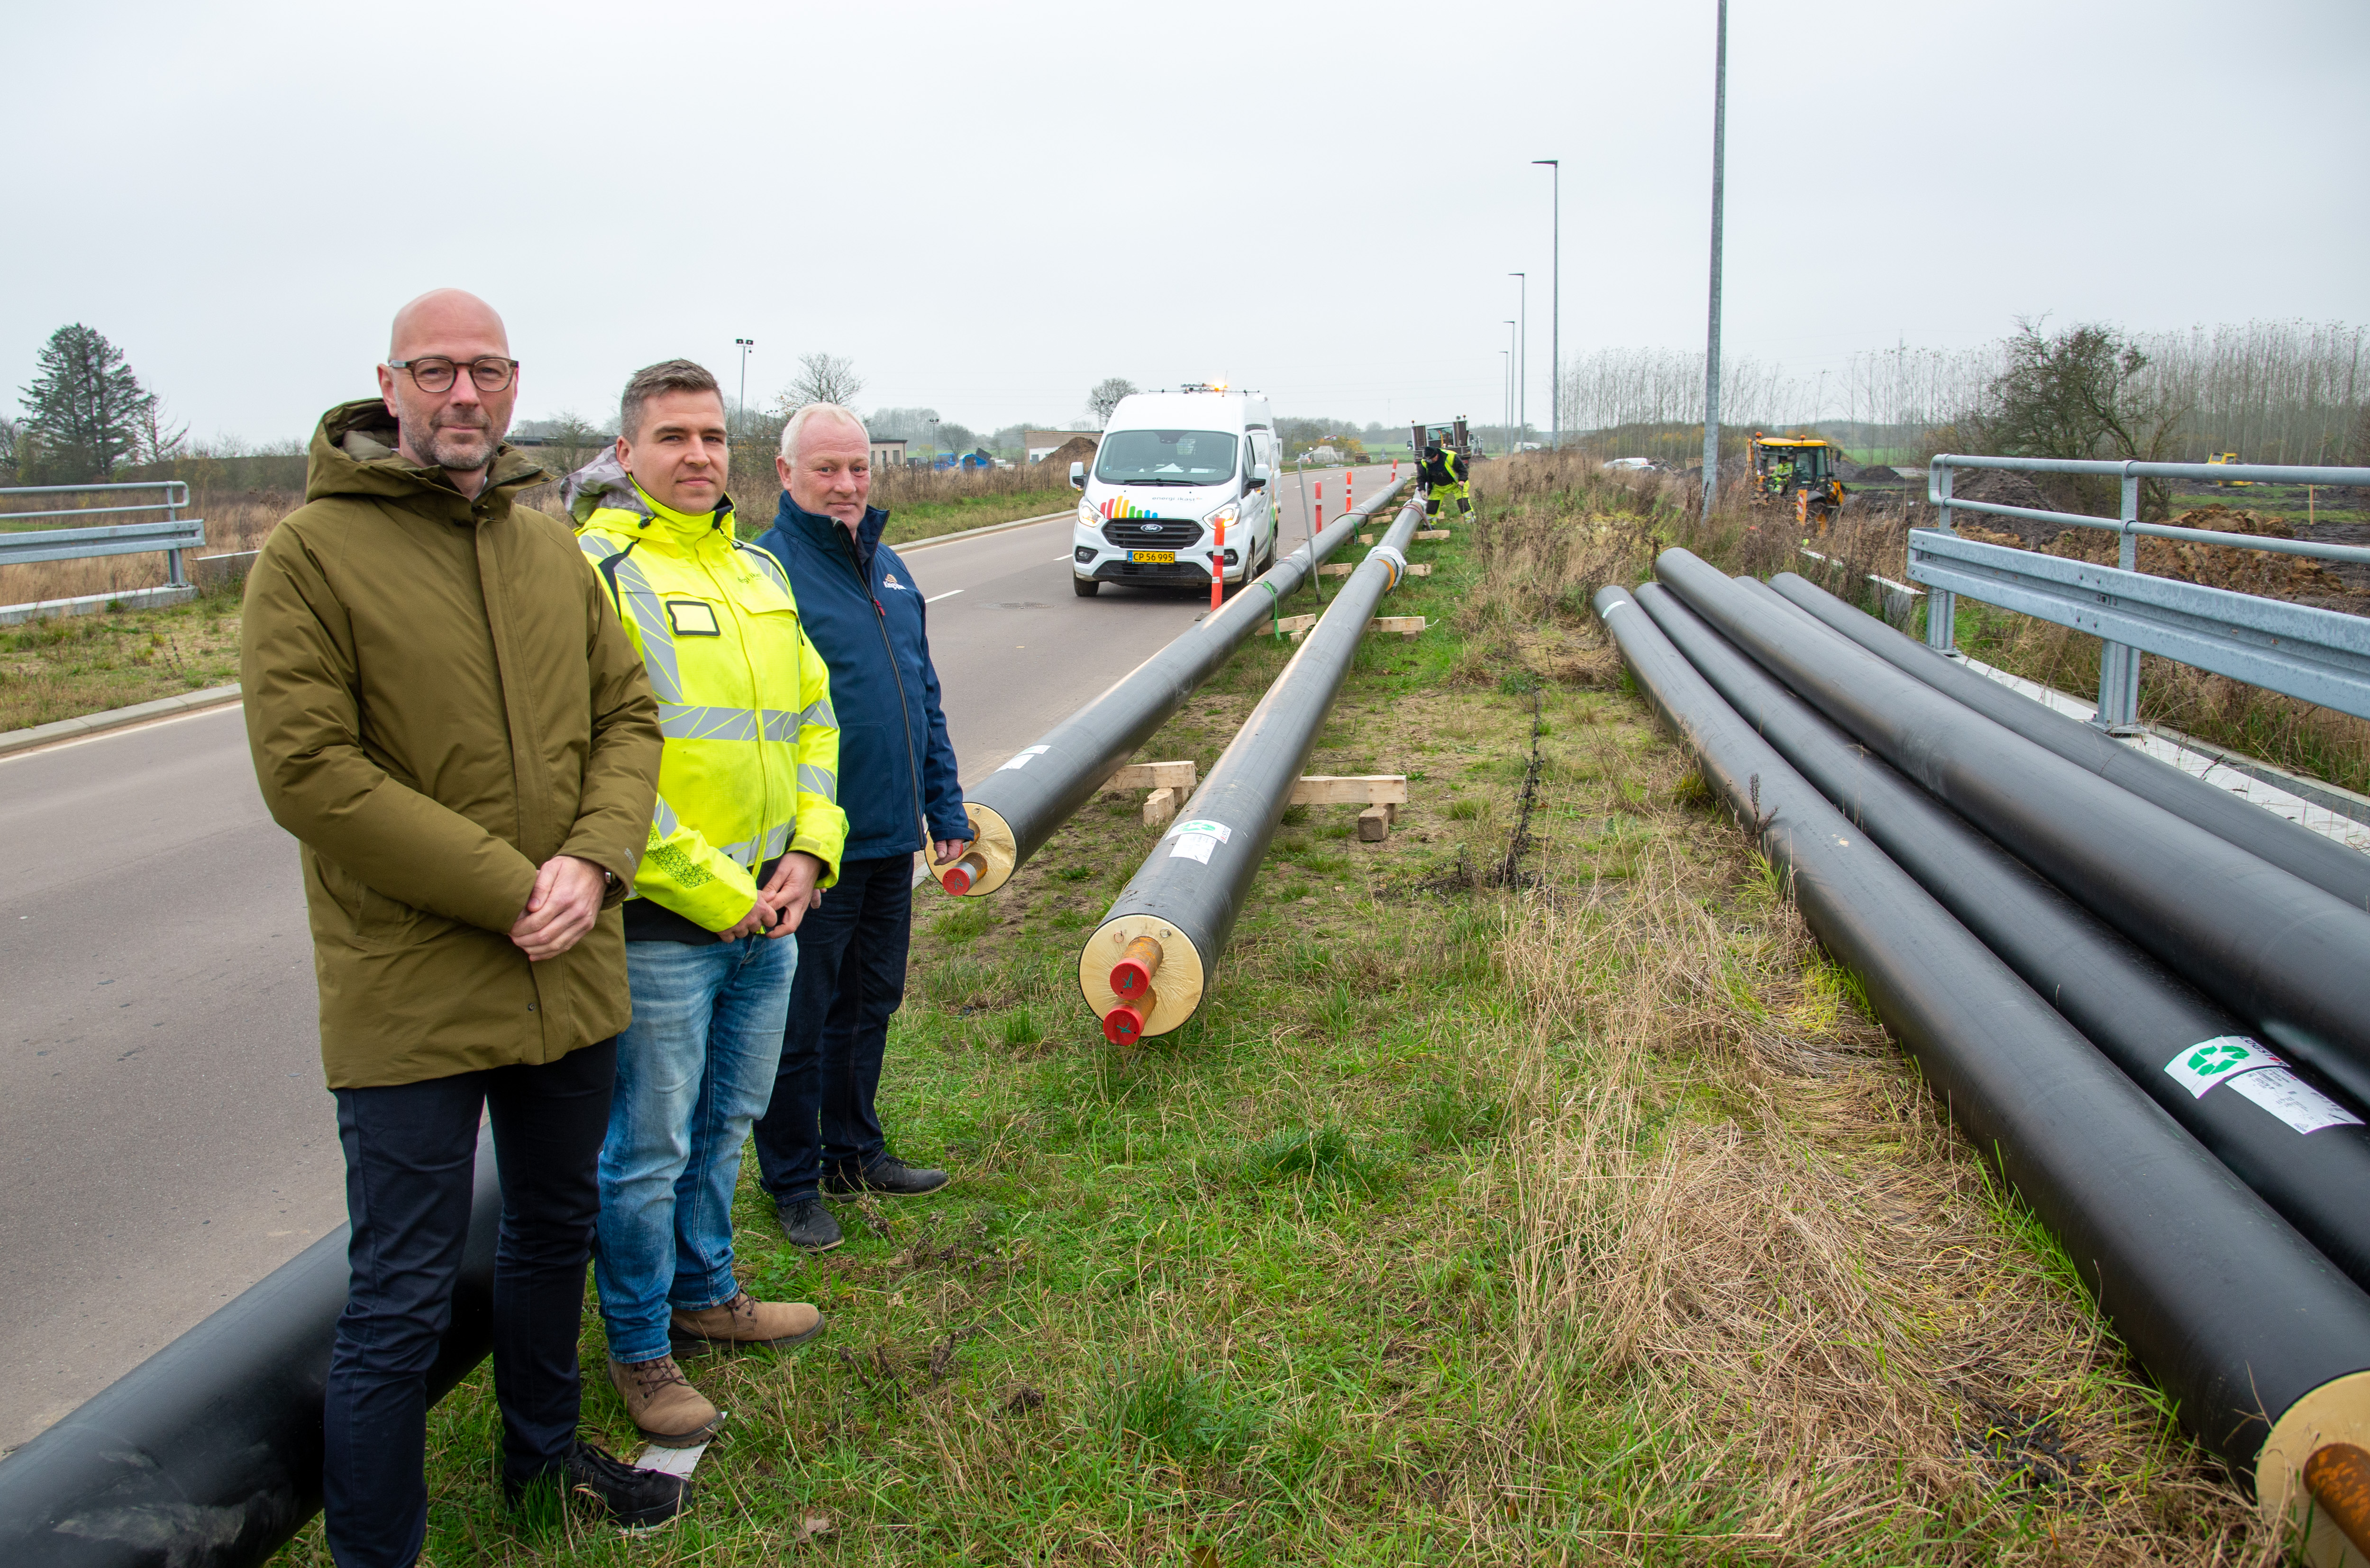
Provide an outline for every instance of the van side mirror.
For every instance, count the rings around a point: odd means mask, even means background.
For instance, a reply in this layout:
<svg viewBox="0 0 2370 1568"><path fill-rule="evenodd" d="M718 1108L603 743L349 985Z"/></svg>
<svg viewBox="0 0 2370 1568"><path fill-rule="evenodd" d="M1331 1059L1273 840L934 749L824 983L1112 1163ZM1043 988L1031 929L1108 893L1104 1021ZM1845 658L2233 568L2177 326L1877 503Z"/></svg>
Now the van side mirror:
<svg viewBox="0 0 2370 1568"><path fill-rule="evenodd" d="M1083 490L1085 483L1085 464L1081 461L1075 460L1070 464L1069 475L1069 484L1075 489Z"/></svg>
<svg viewBox="0 0 2370 1568"><path fill-rule="evenodd" d="M1246 482L1246 490L1255 490L1264 488L1269 483L1271 477L1271 468L1266 464L1256 464L1251 467Z"/></svg>

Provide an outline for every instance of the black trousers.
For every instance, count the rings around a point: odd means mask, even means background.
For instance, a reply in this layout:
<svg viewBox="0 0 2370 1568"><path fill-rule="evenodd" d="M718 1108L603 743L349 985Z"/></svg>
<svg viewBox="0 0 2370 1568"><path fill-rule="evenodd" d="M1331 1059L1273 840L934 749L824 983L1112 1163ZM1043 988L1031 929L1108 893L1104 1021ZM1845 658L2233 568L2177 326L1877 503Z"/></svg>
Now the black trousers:
<svg viewBox="0 0 2370 1568"><path fill-rule="evenodd" d="M426 1379L446 1327L466 1234L481 1106L491 1123L504 1200L493 1281L493 1359L506 1476L525 1482L555 1467L570 1452L579 1417L578 1342L585 1275L599 1210L596 1162L608 1122L616 1052L613 1039L580 1049L548 1065L504 1067L406 1084L336 1091L351 1231L350 1299L339 1321L325 1398L325 1520L328 1543L339 1568L409 1568L425 1539L427 1496L423 1474Z"/></svg>
<svg viewBox="0 0 2370 1568"><path fill-rule="evenodd" d="M772 1102L754 1129L763 1184L777 1204L816 1197L824 1171L854 1176L886 1153L886 1139L875 1108L890 1020L902 1003L909 944L912 905L912 856L900 855L844 862L838 880L803 921L797 933L800 955Z"/></svg>

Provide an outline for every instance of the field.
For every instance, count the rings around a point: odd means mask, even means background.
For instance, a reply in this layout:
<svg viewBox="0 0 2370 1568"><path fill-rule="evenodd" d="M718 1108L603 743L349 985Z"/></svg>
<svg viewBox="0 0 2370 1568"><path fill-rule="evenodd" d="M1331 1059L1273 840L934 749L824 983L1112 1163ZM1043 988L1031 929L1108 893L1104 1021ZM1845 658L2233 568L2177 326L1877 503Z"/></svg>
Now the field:
<svg viewBox="0 0 2370 1568"><path fill-rule="evenodd" d="M684 1520L634 1539L553 1511L507 1516L490 1477L498 1422L482 1368L431 1416L431 1563L1847 1563L2261 1562L2250 1512L2220 1471L2181 1442L2056 1249L1959 1139L1675 749L1656 731L1585 609L1598 581L1626 579L1659 535L1738 566L1766 546L1739 523L1696 534L1682 496L1609 484L1578 465L1547 460L1495 469L1471 534L1415 552L1439 568L1394 593L1387 611L1436 618L1419 638L1370 637L1309 764L1312 773L1406 773L1414 798L1386 843L1358 842L1350 807L1287 812L1202 1016L1133 1052L1106 1047L1076 987L1077 947L1154 841L1130 797L1101 796L993 898L955 903L926 887L883 1099L897 1151L959 1173L938 1198L840 1207L849 1245L815 1259L786 1247L745 1164L738 1235L751 1288L822 1305L830 1331L800 1353L747 1353L694 1376L733 1413ZM1211 763L1289 652L1256 638L1141 754ZM598 1317L587 1310L587 1426L621 1454L639 1448L604 1377ZM327 1563L315 1527L280 1561Z"/></svg>

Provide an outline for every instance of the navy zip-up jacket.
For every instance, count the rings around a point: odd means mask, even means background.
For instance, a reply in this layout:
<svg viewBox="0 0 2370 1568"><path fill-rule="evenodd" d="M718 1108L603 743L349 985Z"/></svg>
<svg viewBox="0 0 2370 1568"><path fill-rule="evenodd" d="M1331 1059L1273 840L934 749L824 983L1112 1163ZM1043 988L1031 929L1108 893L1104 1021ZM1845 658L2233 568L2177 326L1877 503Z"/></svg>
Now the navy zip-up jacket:
<svg viewBox="0 0 2370 1568"><path fill-rule="evenodd" d="M880 540L889 517L884 508L869 508L854 539L837 521L802 509L784 492L772 527L757 542L787 568L806 633L830 669L832 703L840 730L838 800L848 819L844 859L856 860L911 853L925 847L922 822L926 818L929 840L972 839L927 642L925 604L901 558Z"/></svg>

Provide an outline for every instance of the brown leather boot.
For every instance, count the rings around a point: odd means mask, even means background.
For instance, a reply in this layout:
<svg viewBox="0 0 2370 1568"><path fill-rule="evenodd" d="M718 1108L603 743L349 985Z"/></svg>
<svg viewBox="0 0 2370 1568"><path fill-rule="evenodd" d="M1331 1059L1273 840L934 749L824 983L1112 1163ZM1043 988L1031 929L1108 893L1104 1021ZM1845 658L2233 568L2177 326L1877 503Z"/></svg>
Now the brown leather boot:
<svg viewBox="0 0 2370 1568"><path fill-rule="evenodd" d="M696 1310L675 1310L672 1312L670 1340L676 1356L697 1356L734 1346L757 1345L786 1347L804 1343L821 1333L824 1324L818 1309L808 1303L760 1302L742 1290L729 1302Z"/></svg>
<svg viewBox="0 0 2370 1568"><path fill-rule="evenodd" d="M709 1440L723 1425L726 1414L691 1386L671 1356L631 1364L609 1360L609 1372L639 1433L650 1442L664 1447L689 1448Z"/></svg>

